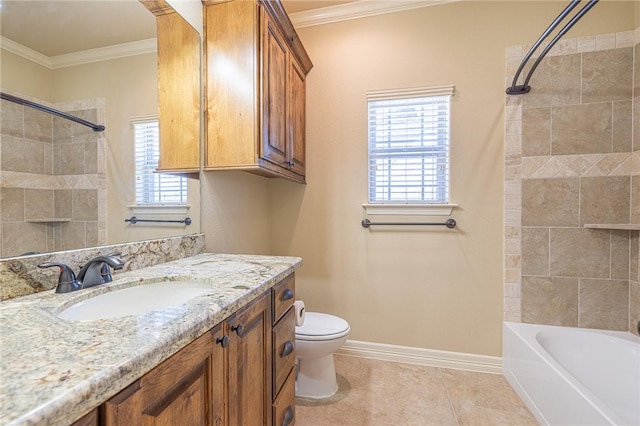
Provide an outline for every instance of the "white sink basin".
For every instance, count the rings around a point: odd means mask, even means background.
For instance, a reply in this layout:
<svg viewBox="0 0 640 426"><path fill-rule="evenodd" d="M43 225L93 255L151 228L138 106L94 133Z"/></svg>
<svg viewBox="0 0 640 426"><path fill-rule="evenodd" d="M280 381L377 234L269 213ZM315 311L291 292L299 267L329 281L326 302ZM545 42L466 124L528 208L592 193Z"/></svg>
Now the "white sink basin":
<svg viewBox="0 0 640 426"><path fill-rule="evenodd" d="M211 283L206 283L195 281L164 281L161 282L130 287L101 294L73 305L60 312L57 317L68 320L91 320L117 318L126 316L143 314L158 309L179 305L191 299L211 291L212 287Z"/></svg>

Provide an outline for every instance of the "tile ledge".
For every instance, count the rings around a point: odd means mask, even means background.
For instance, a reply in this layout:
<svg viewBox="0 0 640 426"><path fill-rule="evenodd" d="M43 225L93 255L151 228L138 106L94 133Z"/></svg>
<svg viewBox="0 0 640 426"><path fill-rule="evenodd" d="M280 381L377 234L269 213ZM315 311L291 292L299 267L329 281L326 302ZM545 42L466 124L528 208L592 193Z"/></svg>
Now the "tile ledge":
<svg viewBox="0 0 640 426"><path fill-rule="evenodd" d="M640 231L640 224L584 224L582 227L592 229L600 229L621 230Z"/></svg>
<svg viewBox="0 0 640 426"><path fill-rule="evenodd" d="M454 208L459 206L456 204L372 204L366 203L361 205L367 215L405 215L428 216L450 216Z"/></svg>

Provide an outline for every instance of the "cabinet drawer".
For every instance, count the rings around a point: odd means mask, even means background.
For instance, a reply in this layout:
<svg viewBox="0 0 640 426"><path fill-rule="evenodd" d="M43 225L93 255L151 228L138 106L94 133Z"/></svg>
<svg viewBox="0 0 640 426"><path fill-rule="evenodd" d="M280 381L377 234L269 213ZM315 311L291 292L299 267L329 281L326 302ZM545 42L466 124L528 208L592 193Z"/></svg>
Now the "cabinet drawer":
<svg viewBox="0 0 640 426"><path fill-rule="evenodd" d="M273 413L273 426L284 426L293 425L295 422L295 370L292 370L288 376L284 385L280 393L274 401L272 413Z"/></svg>
<svg viewBox="0 0 640 426"><path fill-rule="evenodd" d="M295 310L291 308L273 330L273 352L272 356L273 362L273 395L277 394L295 363Z"/></svg>
<svg viewBox="0 0 640 426"><path fill-rule="evenodd" d="M272 313L273 323L275 324L293 304L295 299L295 275L291 274L272 288L273 296L273 309Z"/></svg>

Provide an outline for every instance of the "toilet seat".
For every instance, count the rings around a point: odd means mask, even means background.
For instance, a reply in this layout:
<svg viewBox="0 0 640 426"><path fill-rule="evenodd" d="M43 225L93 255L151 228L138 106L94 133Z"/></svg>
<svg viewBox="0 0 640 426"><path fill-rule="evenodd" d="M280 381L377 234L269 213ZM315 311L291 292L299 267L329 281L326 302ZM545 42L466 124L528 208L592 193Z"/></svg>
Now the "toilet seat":
<svg viewBox="0 0 640 426"><path fill-rule="evenodd" d="M303 325L295 327L295 337L297 340L314 341L324 341L342 338L348 334L350 330L349 324L343 319L339 317L323 313L307 312L305 318Z"/></svg>

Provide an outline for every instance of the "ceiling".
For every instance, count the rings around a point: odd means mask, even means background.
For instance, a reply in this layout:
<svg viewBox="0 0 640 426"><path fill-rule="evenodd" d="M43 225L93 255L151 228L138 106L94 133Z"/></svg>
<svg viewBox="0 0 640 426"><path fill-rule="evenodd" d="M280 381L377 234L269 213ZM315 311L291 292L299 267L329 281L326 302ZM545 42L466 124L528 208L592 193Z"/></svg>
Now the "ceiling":
<svg viewBox="0 0 640 426"><path fill-rule="evenodd" d="M43 1L37 0L0 0L2 7L0 11L0 35L49 57L85 50L152 38L156 36L155 17L137 0L84 0L80 1L58 0ZM351 2L355 0L286 0L281 2L289 14Z"/></svg>

